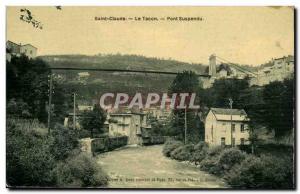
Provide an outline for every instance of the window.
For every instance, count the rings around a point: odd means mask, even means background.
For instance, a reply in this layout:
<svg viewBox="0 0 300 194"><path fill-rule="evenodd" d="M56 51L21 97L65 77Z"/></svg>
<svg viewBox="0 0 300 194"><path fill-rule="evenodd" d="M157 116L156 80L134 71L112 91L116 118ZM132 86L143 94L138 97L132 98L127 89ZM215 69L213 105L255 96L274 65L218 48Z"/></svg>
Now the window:
<svg viewBox="0 0 300 194"><path fill-rule="evenodd" d="M235 146L235 138L232 138L232 146Z"/></svg>
<svg viewBox="0 0 300 194"><path fill-rule="evenodd" d="M32 52L34 51L30 50L30 54L34 53Z"/></svg>
<svg viewBox="0 0 300 194"><path fill-rule="evenodd" d="M241 132L244 132L245 131L244 126L244 124L241 124Z"/></svg>
<svg viewBox="0 0 300 194"><path fill-rule="evenodd" d="M241 138L241 145L244 145L245 141L245 139L243 138Z"/></svg>
<svg viewBox="0 0 300 194"><path fill-rule="evenodd" d="M27 49L25 49L25 54L27 54Z"/></svg>
<svg viewBox="0 0 300 194"><path fill-rule="evenodd" d="M235 132L235 124L232 124L231 126L232 132Z"/></svg>
<svg viewBox="0 0 300 194"><path fill-rule="evenodd" d="M225 146L225 137L222 137L221 140L221 145L224 146Z"/></svg>

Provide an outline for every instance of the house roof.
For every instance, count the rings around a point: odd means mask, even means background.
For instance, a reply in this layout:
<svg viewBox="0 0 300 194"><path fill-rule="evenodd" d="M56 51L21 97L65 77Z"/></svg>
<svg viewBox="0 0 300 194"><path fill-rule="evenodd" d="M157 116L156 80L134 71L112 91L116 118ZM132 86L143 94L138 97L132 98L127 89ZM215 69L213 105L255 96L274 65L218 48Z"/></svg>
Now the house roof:
<svg viewBox="0 0 300 194"><path fill-rule="evenodd" d="M245 111L243 110L245 109L232 109L216 108L211 108L211 110L214 114L229 115L247 115Z"/></svg>
<svg viewBox="0 0 300 194"><path fill-rule="evenodd" d="M211 108L211 110L214 115L216 119L216 120L221 121L241 121L239 122L250 121L248 120L246 112L242 109L231 109L215 108Z"/></svg>
<svg viewBox="0 0 300 194"><path fill-rule="evenodd" d="M14 44L16 46L20 46L20 45L16 43L9 40L7 40L7 43L12 44Z"/></svg>
<svg viewBox="0 0 300 194"><path fill-rule="evenodd" d="M36 49L38 48L30 44L26 44L24 45L19 45L22 46L30 46Z"/></svg>
<svg viewBox="0 0 300 194"><path fill-rule="evenodd" d="M6 43L14 44L16 46L20 46L18 47L25 46L30 46L36 49L38 48L34 46L33 45L28 43L23 45L22 44L18 44L12 41L8 40L7 41Z"/></svg>

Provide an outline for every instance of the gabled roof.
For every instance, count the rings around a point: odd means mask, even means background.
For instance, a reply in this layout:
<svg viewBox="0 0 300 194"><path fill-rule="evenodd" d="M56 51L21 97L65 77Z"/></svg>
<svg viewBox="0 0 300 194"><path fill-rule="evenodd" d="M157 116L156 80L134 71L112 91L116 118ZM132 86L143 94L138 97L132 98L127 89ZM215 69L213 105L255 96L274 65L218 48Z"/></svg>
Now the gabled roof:
<svg viewBox="0 0 300 194"><path fill-rule="evenodd" d="M38 48L30 44L26 44L24 45L20 45L23 46L30 46L36 49Z"/></svg>
<svg viewBox="0 0 300 194"><path fill-rule="evenodd" d="M215 108L211 108L211 110L210 110L218 121L249 121L249 120L245 111L243 110L245 109L233 109Z"/></svg>
<svg viewBox="0 0 300 194"><path fill-rule="evenodd" d="M245 111L243 110L245 109L232 109L216 108L211 108L212 112L215 114L230 115L247 115Z"/></svg>
<svg viewBox="0 0 300 194"><path fill-rule="evenodd" d="M9 40L8 39L6 43L13 44L16 46L20 46L18 47L25 46L30 46L37 49L37 47L33 46L33 45L28 43L23 45L22 44L18 44Z"/></svg>
<svg viewBox="0 0 300 194"><path fill-rule="evenodd" d="M20 45L16 43L9 40L8 39L6 43L13 44L16 46L20 46Z"/></svg>

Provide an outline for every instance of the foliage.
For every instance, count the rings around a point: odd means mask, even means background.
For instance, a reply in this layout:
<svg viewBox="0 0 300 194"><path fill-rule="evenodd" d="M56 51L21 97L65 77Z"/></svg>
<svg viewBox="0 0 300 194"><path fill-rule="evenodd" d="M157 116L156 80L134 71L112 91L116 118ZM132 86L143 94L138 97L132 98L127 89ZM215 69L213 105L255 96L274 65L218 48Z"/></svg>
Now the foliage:
<svg viewBox="0 0 300 194"><path fill-rule="evenodd" d="M36 20L35 18L34 20L34 16L29 9L23 8L21 9L20 10L20 20L30 24L33 24L31 25L35 28L42 29L43 27L42 23L41 22Z"/></svg>
<svg viewBox="0 0 300 194"><path fill-rule="evenodd" d="M95 159L83 153L78 154L80 155L71 156L65 161L58 164L53 173L57 176L57 185L60 187L102 187L107 185L108 181L108 177L106 174L97 163Z"/></svg>
<svg viewBox="0 0 300 194"><path fill-rule="evenodd" d="M11 186L46 186L53 185L55 181L55 177L52 176L50 172L54 168L55 164L55 159L51 151L50 147L53 141L46 136L41 134L33 129L35 124L33 122L23 121L22 122L12 119L7 119L6 148L6 160L7 180L7 184Z"/></svg>
<svg viewBox="0 0 300 194"><path fill-rule="evenodd" d="M56 75L54 73L53 78L53 86L52 103L53 105L51 115L51 122L54 123L63 123L66 116L68 116L70 110L73 109L73 97L72 95L74 91L72 91L68 88L64 87L64 85L62 85L62 81L58 79L56 79Z"/></svg>
<svg viewBox="0 0 300 194"><path fill-rule="evenodd" d="M184 71L181 73L177 74L170 87L169 88L169 92L170 94L177 93L196 93L197 89L200 86L199 81L197 76L194 72L190 71ZM173 116L171 121L171 125L173 130L173 135L178 135L184 138L185 134L185 110L181 109L174 109L173 112ZM196 134L200 131L197 127L196 122L194 122L198 120L197 116L195 116L195 111L193 110L188 110L187 108L186 118L187 116L187 131L189 132L188 136L192 139L191 137L199 137L199 133L198 135ZM181 98L177 98L179 99L176 99L175 106L179 105L179 101L177 101ZM186 99L185 104L188 105L190 99ZM197 103L199 99L196 97L195 102L197 105ZM195 141L196 142L200 140L199 139L193 141Z"/></svg>
<svg viewBox="0 0 300 194"><path fill-rule="evenodd" d="M241 189L245 188L266 189L289 189L294 188L294 168L293 159L290 155L282 154L278 156L261 154L259 157L243 152L236 148L225 148L218 146L208 148L207 143L201 142L195 146L179 144L172 150L170 155L165 155L177 160L182 161L200 162L200 169L224 178L231 187ZM167 143L171 148L172 143L176 142L172 141ZM164 148L165 150L166 144Z"/></svg>
<svg viewBox="0 0 300 194"><path fill-rule="evenodd" d="M146 135L153 136L162 136L166 134L165 125L163 125L163 123L157 120L155 117L151 116L148 118L148 122L150 126L151 124L151 129L147 131L148 134Z"/></svg>
<svg viewBox="0 0 300 194"><path fill-rule="evenodd" d="M31 118L32 116L30 112L29 113L29 108L27 103L26 103L21 99L16 100L14 97L7 102L6 111L7 109L6 113L11 117L18 118Z"/></svg>
<svg viewBox="0 0 300 194"><path fill-rule="evenodd" d="M168 157L170 157L171 152L177 148L183 145L184 144L180 141L168 140L170 141L166 141L166 143L164 145L163 150L163 154Z"/></svg>
<svg viewBox="0 0 300 194"><path fill-rule="evenodd" d="M90 158L82 155L77 147L78 143L75 131L66 128L61 125L56 125L50 135L47 134L47 129L41 124L35 120L32 121L23 119L7 119L7 149L6 156L7 184L10 186L39 186L46 187L70 185L78 186L102 186L106 184L107 180L105 173L103 173L96 162Z"/></svg>
<svg viewBox="0 0 300 194"><path fill-rule="evenodd" d="M194 151L191 161L194 162L196 163L194 164L198 164L206 157L208 150L208 144L205 142L200 142L194 146Z"/></svg>
<svg viewBox="0 0 300 194"><path fill-rule="evenodd" d="M194 72L190 71L183 71L182 73L178 73L172 83L169 89L169 92L172 93L192 93L196 91L196 90L199 86L199 82L198 78Z"/></svg>
<svg viewBox="0 0 300 194"><path fill-rule="evenodd" d="M242 108L238 102L239 102L242 95L243 91L249 87L249 84L247 79L228 78L226 79L221 79L215 80L215 81L212 87L207 89L198 89L198 93L197 94L201 100L200 103L201 101L200 107L204 105L208 107L212 107L227 108L229 107L228 102L228 98L232 98L234 102L233 104L233 108Z"/></svg>
<svg viewBox="0 0 300 194"><path fill-rule="evenodd" d="M83 119L81 120L81 124L84 129L89 130L90 130L92 139L93 137L93 133L96 132L103 133L103 125L106 119L106 114L99 104L95 104L93 110L91 111L85 111L83 115Z"/></svg>
<svg viewBox="0 0 300 194"><path fill-rule="evenodd" d="M231 148L227 149L224 149L220 156L218 163L219 166L222 171L227 171L231 169L234 165L239 164L245 159L246 154L238 149L239 148Z"/></svg>
<svg viewBox="0 0 300 194"><path fill-rule="evenodd" d="M174 159L181 161L189 161L191 160L193 156L194 146L193 144L186 144L188 145L183 145L179 147L178 147L171 152L170 155L171 158Z"/></svg>
<svg viewBox="0 0 300 194"><path fill-rule="evenodd" d="M43 61L39 59L29 59L23 55L19 57L12 57L11 62L7 62L7 80L6 84L7 88L7 102L10 102L10 105L13 105L14 100L18 105L22 105L26 111L26 117L34 118L38 118L41 122L46 122L47 118L47 114L45 106L48 100L48 78L49 72L48 65ZM18 107L8 106L10 112L14 110L13 107L18 113L18 117L23 115L19 110L18 112Z"/></svg>
<svg viewBox="0 0 300 194"><path fill-rule="evenodd" d="M90 131L88 130L83 129L79 129L78 132L78 137L79 139L86 138L90 137Z"/></svg>
<svg viewBox="0 0 300 194"><path fill-rule="evenodd" d="M219 165L218 164L219 159L220 155L220 154L223 150L224 149L220 146L214 146L216 147L211 147L208 149L206 157L200 162L200 169L208 172L212 174L220 174L221 170Z"/></svg>
<svg viewBox="0 0 300 194"><path fill-rule="evenodd" d="M271 130L275 130L275 137L280 137L285 135L292 131L294 127L294 100L295 102L294 93L294 79L288 79L283 82L272 82L268 85L266 85L263 91L263 97L265 104L264 108L265 112L261 115L263 119L265 125Z"/></svg>
<svg viewBox="0 0 300 194"><path fill-rule="evenodd" d="M50 149L51 147L51 151L54 156L56 160L63 160L67 158L68 156L72 151L74 149L78 147L78 132L72 129L67 128L60 124L56 124L54 128L51 131L51 138L53 139Z"/></svg>
<svg viewBox="0 0 300 194"><path fill-rule="evenodd" d="M267 189L289 189L294 188L293 177L293 164L292 159L288 157L280 158L272 156L266 156L256 157L252 155L248 155L242 163L238 165L233 168L226 174L225 178L230 185L235 188L244 188Z"/></svg>

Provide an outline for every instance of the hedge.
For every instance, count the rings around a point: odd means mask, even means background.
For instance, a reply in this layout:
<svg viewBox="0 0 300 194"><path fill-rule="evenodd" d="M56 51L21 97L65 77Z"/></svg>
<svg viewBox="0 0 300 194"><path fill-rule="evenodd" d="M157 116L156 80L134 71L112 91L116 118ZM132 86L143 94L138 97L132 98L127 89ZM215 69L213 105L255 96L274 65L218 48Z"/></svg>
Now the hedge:
<svg viewBox="0 0 300 194"><path fill-rule="evenodd" d="M121 136L119 137L106 137L96 138L92 140L91 145L91 149L93 154L97 153L101 153L114 150L114 149L127 145L128 139L128 137L126 136Z"/></svg>
<svg viewBox="0 0 300 194"><path fill-rule="evenodd" d="M267 147L261 146L256 156L252 154L248 154L237 147L229 148L219 146L209 147L206 143L201 142L194 146L190 144L185 145L181 142L177 141L167 141L164 146L163 151L164 155L180 161L189 161L199 165L200 170L203 170L216 175L226 180L228 184L234 188L244 189L248 188L257 189L290 189L295 188L294 179L294 168L293 153L289 153L293 149L288 146L282 146L275 145L272 147ZM279 152L274 154L274 148L278 148ZM267 155L268 151L271 152Z"/></svg>

